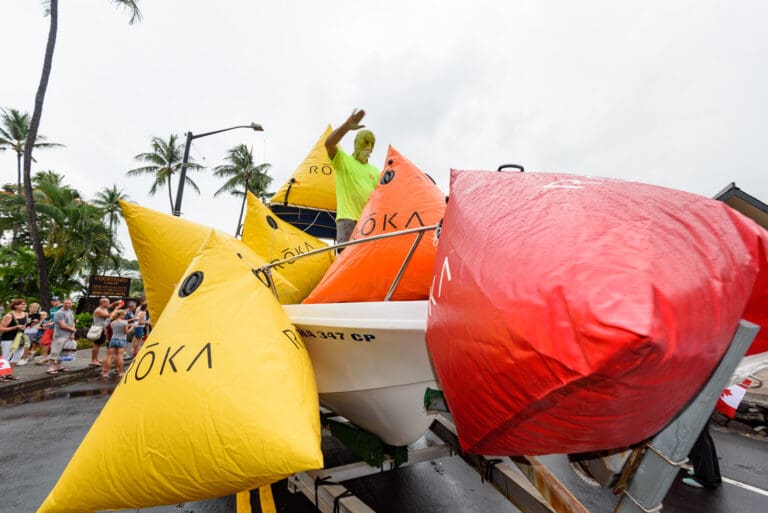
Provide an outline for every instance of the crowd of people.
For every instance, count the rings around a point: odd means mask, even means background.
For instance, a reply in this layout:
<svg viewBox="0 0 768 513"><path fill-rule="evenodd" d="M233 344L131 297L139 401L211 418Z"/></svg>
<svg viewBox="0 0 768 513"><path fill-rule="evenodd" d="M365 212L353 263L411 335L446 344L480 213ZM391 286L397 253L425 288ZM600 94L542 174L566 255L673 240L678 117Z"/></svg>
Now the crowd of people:
<svg viewBox="0 0 768 513"><path fill-rule="evenodd" d="M28 304L25 299L15 299L10 302L9 309L0 322L0 344L3 359L11 366L10 374L0 375L0 383L19 379L13 372L16 367L30 364L47 365L47 373L53 375L66 371L61 362L71 358L77 348L77 336L78 328L71 299L52 296L49 312L42 311L39 303ZM99 328L98 337L93 339L90 365L102 368L102 378L108 378L113 363L116 377L122 377L125 359L133 359L152 328L146 300L130 301L126 304L123 300L111 301L103 296L93 312L93 325ZM103 360L99 360L101 347L106 348Z"/></svg>

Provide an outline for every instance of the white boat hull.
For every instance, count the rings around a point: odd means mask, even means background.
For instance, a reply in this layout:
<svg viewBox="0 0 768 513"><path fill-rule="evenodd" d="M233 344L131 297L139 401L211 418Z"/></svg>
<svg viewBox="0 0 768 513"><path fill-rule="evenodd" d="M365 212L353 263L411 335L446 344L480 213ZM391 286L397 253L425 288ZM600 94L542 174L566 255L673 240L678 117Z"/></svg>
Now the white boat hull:
<svg viewBox="0 0 768 513"><path fill-rule="evenodd" d="M406 445L420 438L429 427L433 419L424 409L424 395L426 388L439 388L427 351L425 339L427 301L393 301L385 302L284 305L285 310L302 337L313 363L321 403L359 427L376 435L389 445Z"/></svg>

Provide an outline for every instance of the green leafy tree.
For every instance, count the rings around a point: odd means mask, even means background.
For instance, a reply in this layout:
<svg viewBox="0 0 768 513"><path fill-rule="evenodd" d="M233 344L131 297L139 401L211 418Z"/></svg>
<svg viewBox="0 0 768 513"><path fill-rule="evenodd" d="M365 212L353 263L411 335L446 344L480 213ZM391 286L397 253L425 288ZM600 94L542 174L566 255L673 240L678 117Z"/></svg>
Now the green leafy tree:
<svg viewBox="0 0 768 513"><path fill-rule="evenodd" d="M64 183L64 177L52 171L46 171L35 175L32 179L37 210L38 227L46 258L46 266L49 271L49 287L57 293L66 295L85 288L85 276L111 258L118 258L118 254L110 255L109 241L114 239L114 235L108 227L103 210L82 200L80 193ZM36 263L29 236L26 232L19 232L16 240L0 239L0 297L22 294L32 297L40 297L36 276ZM19 216L18 209L22 210L21 216L26 215L24 199L14 194L0 194L0 228L5 234Z"/></svg>
<svg viewBox="0 0 768 513"><path fill-rule="evenodd" d="M110 244L114 236L105 222L102 209L84 201L78 191L66 185L62 185L55 179L48 181L49 176L38 176L36 194L42 233L46 234L44 250L49 262L51 278L54 282L83 283L78 279L84 274L96 274L99 268L112 257Z"/></svg>
<svg viewBox="0 0 768 513"><path fill-rule="evenodd" d="M143 280L141 279L131 279L129 294L130 297L142 297L146 295L144 287Z"/></svg>
<svg viewBox="0 0 768 513"><path fill-rule="evenodd" d="M34 279L36 271L35 254L26 246L15 244L0 247L0 301L6 301L18 297L35 298L38 293L36 280Z"/></svg>
<svg viewBox="0 0 768 513"><path fill-rule="evenodd" d="M59 187L65 187L65 179L64 175L58 173L52 170L47 170L38 172L33 176L32 181L34 187L39 187L40 183L47 183Z"/></svg>
<svg viewBox="0 0 768 513"><path fill-rule="evenodd" d="M53 58L58 27L58 0L47 0L44 4L50 21L42 72L35 97L34 109L30 122L23 153L23 183L28 229L37 261L40 298L44 306L49 304L50 298L48 269L44 250L39 235L37 223L37 216L31 180L32 149L38 138L38 133L42 115L45 96L52 68ZM124 7L131 13L130 24L140 21L141 15L137 5L138 0L111 0L114 4Z"/></svg>
<svg viewBox="0 0 768 513"><path fill-rule="evenodd" d="M139 271L140 268L137 260L129 260L121 257L120 262L120 269L124 270L128 270Z"/></svg>
<svg viewBox="0 0 768 513"><path fill-rule="evenodd" d="M26 202L24 197L16 194L11 190L7 190L0 193L0 232L12 231L12 244L26 245L31 247L32 243L27 230L26 211ZM48 183L56 187L64 187L64 176L53 171L49 170L37 173L32 177L33 191L36 202L44 197L40 195L39 187L40 183ZM47 228L50 223L40 224L41 220L38 215L38 228L41 232L40 239L47 240Z"/></svg>
<svg viewBox="0 0 768 513"><path fill-rule="evenodd" d="M52 170L37 173L32 177L33 191L36 207L41 204L46 205L41 213L38 208L37 216L39 235L46 249L46 254L48 254L47 250L53 243L54 232L62 227L56 224L56 219L52 218L50 214L51 210L49 206L52 202L46 191L52 191L57 194L70 194L80 199L80 194L65 183L65 176ZM27 243L32 244L31 239Z"/></svg>
<svg viewBox="0 0 768 513"><path fill-rule="evenodd" d="M127 176L135 176L147 174L154 176L154 180L149 190L150 195L155 195L160 188L167 186L170 208L173 213L174 201L172 187L172 178L174 174L181 171L183 158L183 149L176 134L171 134L167 142L158 137L153 137L151 141L152 151L136 155L134 159L149 165L127 171ZM184 183L199 193L198 185L186 174ZM198 170L204 167L191 160L187 164L187 170Z"/></svg>
<svg viewBox="0 0 768 513"><path fill-rule="evenodd" d="M0 114L0 148L7 148L15 152L17 156L17 194L22 194L22 160L29 130L30 118L28 113L23 113L15 109L2 109L2 114ZM44 142L47 138L42 135L38 135L33 145L34 148L44 148L59 147L63 144Z"/></svg>
<svg viewBox="0 0 768 513"><path fill-rule="evenodd" d="M28 240L26 229L25 201L23 197L18 195L12 190L4 189L0 194L0 233L11 232L12 245L18 244L22 241ZM9 187L13 190L13 185Z"/></svg>
<svg viewBox="0 0 768 513"><path fill-rule="evenodd" d="M242 221L248 191L263 200L267 194L267 190L273 179L267 173L271 165L267 163L255 165L252 151L244 143L230 149L226 158L227 163L214 168L214 175L220 177L227 178L225 184L215 192L214 197L226 191L236 196L243 196L235 236L239 236L242 228Z"/></svg>

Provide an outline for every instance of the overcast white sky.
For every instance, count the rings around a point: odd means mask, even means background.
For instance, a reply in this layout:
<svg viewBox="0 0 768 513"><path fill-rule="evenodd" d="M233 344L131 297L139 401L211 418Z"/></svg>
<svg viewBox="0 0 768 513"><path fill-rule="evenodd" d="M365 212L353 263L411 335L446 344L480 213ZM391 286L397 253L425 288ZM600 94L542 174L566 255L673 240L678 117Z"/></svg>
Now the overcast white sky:
<svg viewBox="0 0 768 513"><path fill-rule="evenodd" d="M238 130L195 140L191 156L210 167L221 164L227 150L240 142L253 146L257 160L271 163L275 189L291 175L328 123L339 125L356 106L367 109L366 125L378 135L371 161L381 167L389 143L432 176L447 193L449 169L495 169L500 163L517 162L530 171L570 172L648 182L712 196L731 182L767 203L768 121L768 1L653 1L386 1L285 2L176 0L140 1L145 21L129 27L127 14L107 0L61 0L58 39L40 132L67 148L38 151L35 170L54 169L89 199L99 190L117 184L139 204L170 213L166 194L149 197L150 178L126 177L125 172L139 165L132 157L149 149L151 136L206 132L254 121L263 125L265 133ZM37 0L0 1L0 105L31 112L41 70L48 23ZM240 204L234 196L212 197L223 182L206 172L192 174L203 193L185 190L183 217L233 233ZM0 151L0 181L15 182L16 162L13 153ZM123 229L127 257L134 255ZM352 147L349 135L342 146Z"/></svg>

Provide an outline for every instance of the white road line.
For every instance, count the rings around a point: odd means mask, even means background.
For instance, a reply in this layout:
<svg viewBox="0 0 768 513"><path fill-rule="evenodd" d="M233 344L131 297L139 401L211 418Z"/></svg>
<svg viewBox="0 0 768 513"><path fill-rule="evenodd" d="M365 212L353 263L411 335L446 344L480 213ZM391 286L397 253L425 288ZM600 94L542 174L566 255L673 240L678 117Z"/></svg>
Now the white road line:
<svg viewBox="0 0 768 513"><path fill-rule="evenodd" d="M768 497L768 490L764 490L760 488L737 481L726 477L722 477L722 481L729 484L745 489L764 496Z"/></svg>

